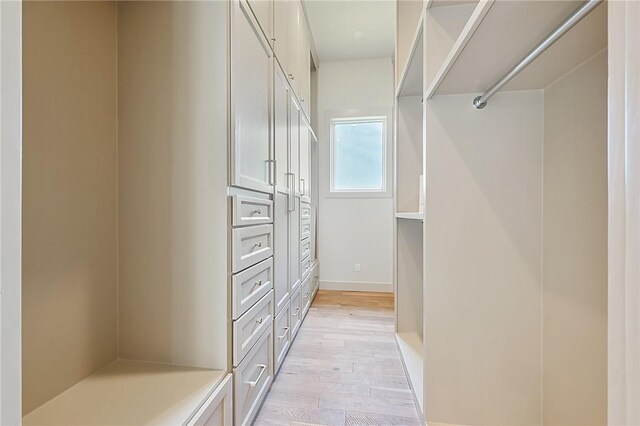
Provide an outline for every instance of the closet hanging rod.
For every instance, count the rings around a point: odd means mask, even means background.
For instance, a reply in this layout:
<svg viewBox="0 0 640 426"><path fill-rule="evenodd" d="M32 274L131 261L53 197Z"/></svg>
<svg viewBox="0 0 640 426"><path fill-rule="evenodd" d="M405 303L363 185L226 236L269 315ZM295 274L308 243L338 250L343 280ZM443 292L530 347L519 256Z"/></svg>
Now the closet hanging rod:
<svg viewBox="0 0 640 426"><path fill-rule="evenodd" d="M578 8L564 21L554 30L536 47L532 50L516 65L503 77L482 95L477 97L472 101L476 109L482 109L487 105L487 101L500 89L510 81L525 68L545 51L601 3L604 0L587 0Z"/></svg>

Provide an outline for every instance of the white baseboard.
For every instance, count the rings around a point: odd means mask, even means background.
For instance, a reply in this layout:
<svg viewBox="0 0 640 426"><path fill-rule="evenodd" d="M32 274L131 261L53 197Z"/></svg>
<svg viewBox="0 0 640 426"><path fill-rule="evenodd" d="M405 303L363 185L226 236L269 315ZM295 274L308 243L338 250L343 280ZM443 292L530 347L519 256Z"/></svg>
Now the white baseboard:
<svg viewBox="0 0 640 426"><path fill-rule="evenodd" d="M320 289L329 290L357 291L370 292L380 292L393 293L393 283L369 282L354 282L332 281L324 281L320 280Z"/></svg>

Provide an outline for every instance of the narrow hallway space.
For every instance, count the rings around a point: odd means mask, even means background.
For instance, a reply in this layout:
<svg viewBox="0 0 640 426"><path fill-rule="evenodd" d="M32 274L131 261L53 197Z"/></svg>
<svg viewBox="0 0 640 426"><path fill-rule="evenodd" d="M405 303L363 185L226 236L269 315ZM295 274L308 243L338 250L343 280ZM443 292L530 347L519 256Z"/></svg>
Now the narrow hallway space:
<svg viewBox="0 0 640 426"><path fill-rule="evenodd" d="M394 339L393 295L389 293L373 293L320 290L289 352L255 421L255 425L296 425L305 424L328 425L416 425L420 424L410 388L401 363Z"/></svg>

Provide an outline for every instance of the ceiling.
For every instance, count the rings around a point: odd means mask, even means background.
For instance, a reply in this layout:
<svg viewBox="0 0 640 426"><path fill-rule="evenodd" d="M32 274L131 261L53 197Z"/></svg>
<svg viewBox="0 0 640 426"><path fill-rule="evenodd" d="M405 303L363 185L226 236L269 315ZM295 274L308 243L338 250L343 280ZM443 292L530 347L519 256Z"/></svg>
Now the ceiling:
<svg viewBox="0 0 640 426"><path fill-rule="evenodd" d="M318 54L320 61L329 61L389 57L393 57L394 43L394 0L306 0L305 4Z"/></svg>

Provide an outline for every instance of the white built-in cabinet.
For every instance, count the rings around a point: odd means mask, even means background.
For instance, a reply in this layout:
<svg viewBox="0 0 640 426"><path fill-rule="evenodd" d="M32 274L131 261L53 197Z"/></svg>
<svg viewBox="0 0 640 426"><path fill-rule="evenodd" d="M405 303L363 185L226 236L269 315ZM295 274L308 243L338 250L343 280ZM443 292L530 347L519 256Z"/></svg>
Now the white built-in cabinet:
<svg viewBox="0 0 640 426"><path fill-rule="evenodd" d="M316 292L318 280L311 280L310 246L315 238L310 236L308 218L301 219L301 211L310 212L311 127L309 123L310 105L311 46L303 4L299 1L233 0L231 40L231 108L232 120L229 193L232 217L242 219L230 223L232 255L230 275L235 310L232 319L234 394L234 423L239 425L253 422L274 378L288 351Z"/></svg>
<svg viewBox="0 0 640 426"><path fill-rule="evenodd" d="M231 106L232 116L231 185L262 191L270 191L272 169L271 146L270 93L271 59L272 53L267 41L253 23L255 19L247 4L239 1L233 1L232 16L231 61ZM264 8L263 1L258 1L262 8Z"/></svg>

